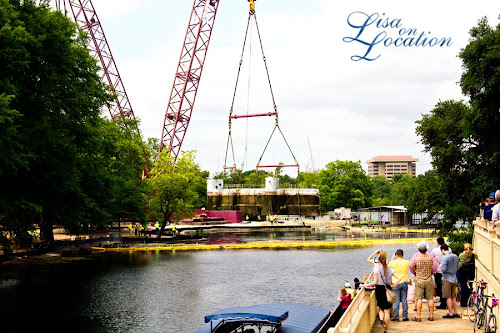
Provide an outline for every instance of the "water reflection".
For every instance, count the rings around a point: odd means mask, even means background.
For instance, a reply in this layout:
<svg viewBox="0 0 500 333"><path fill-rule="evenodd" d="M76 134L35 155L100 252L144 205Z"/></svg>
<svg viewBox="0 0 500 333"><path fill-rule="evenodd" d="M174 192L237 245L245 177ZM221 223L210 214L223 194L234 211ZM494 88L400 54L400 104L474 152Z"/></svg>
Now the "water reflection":
<svg viewBox="0 0 500 333"><path fill-rule="evenodd" d="M287 231L276 231L272 232L264 231L220 233L205 233L204 237L208 244L242 243L254 241L283 240L281 241L294 241L298 240L309 241L323 240L330 241L344 241L353 239L389 239L412 238L417 238L428 237L427 233L390 232L379 233L371 232L330 231L309 230Z"/></svg>
<svg viewBox="0 0 500 333"><path fill-rule="evenodd" d="M334 249L232 250L189 252L165 252L102 254L92 256L89 260L40 270L35 268L18 280L8 280L0 282L0 312L3 318L2 331L11 332L27 331L31 329L56 331L91 332L169 332L179 333L192 332L203 325L203 316L223 307L278 302L297 302L331 308L337 306L336 295L345 281L353 282L354 277L362 278L372 268L365 259L374 251L374 247L360 248L339 248ZM327 239L341 236L335 235L277 232L273 235L256 233L247 237L228 235L232 240L241 241L295 237ZM407 259L416 251L416 243L393 244L381 246L390 255L398 248L403 248ZM344 240L351 236L344 233Z"/></svg>

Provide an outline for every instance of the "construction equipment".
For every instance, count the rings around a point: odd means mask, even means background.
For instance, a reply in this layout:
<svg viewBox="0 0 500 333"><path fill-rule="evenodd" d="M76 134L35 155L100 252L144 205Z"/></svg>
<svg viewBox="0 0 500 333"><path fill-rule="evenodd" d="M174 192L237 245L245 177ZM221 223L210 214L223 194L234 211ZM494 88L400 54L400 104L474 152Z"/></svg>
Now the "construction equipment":
<svg viewBox="0 0 500 333"><path fill-rule="evenodd" d="M220 0L194 0L189 21L165 115L160 142L159 154L162 150L167 149L174 163L178 157L191 117L209 45ZM107 40L91 0L55 0L57 9L66 12L70 9L75 21L82 30L86 31L90 38L87 46L95 57L99 60L102 70L102 80L112 87L112 93L116 95L115 102L108 106L111 118L121 117L125 119L134 119L134 114ZM274 110L263 114L241 115L233 115L231 107L229 118L230 127L229 136L231 138L231 119L266 116L275 116L275 127L258 163L256 169L270 167L284 167L291 166L300 168L278 124L278 114L273 94L259 32L259 39L272 97ZM261 160L276 129L277 129L285 141L296 164L276 165L260 165ZM253 17L257 25L255 11L255 0L248 0L250 6L248 24ZM147 177L149 173L149 163L145 153L147 165L145 172ZM135 122L134 130L140 134Z"/></svg>
<svg viewBox="0 0 500 333"><path fill-rule="evenodd" d="M93 56L99 61L102 71L101 76L101 80L110 86L115 97L114 102L107 105L112 119L114 120L119 117L126 120L135 120L132 122L133 130L140 135L140 134L130 102L121 78L99 19L92 3L90 0L56 0L56 9L60 11L68 12L68 7L72 14L75 22L77 23L79 28L86 32L90 38L87 46ZM149 159L144 149L143 152L146 166L143 171L143 176L148 177L150 169L149 164Z"/></svg>

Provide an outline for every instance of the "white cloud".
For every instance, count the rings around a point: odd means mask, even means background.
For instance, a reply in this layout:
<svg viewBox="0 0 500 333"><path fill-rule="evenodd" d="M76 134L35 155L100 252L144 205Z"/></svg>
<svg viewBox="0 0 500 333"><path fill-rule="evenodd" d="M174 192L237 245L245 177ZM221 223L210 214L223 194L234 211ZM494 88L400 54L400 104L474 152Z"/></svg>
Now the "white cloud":
<svg viewBox="0 0 500 333"><path fill-rule="evenodd" d="M280 126L304 171L310 156L306 138L310 138L315 166L320 167L336 159L362 160L362 164L373 156L388 154L412 155L420 159L416 171L423 172L431 168L430 157L422 152L423 148L415 132L415 121L421 118L421 114L429 112L439 100L463 98L458 85L462 69L458 53L468 42L468 32L482 16L489 15L491 25L496 25L499 8L497 1L459 2L449 0L412 2L363 0L350 3L326 0L298 1L298 0L257 1L258 21L280 118ZM159 137L191 8L193 2L177 0L121 1L94 1L136 116L142 119L141 130L145 137ZM228 128L227 124L248 13L247 1L221 1L192 117L182 149L198 149L197 160L202 168L215 172L221 170L224 160ZM352 61L350 57L363 52L363 46L344 42L343 37L355 35L356 31L347 25L347 16L356 10L370 14L378 12L381 17L400 18L403 27L429 32L434 36L452 37L452 47L393 47L375 46L371 54L381 56L375 61ZM254 40L252 47L252 87L253 93L249 99L250 112L266 112L272 107L262 67L259 44ZM248 134L248 163L250 170L255 166L275 121L268 117L250 119ZM241 165L244 148L245 120L236 120L233 125L238 128L237 164ZM269 160L288 162L288 151L278 144L269 151ZM247 97L237 99L238 112L246 112ZM242 92L247 90L248 79L242 78L240 83ZM380 29L370 26L365 34L376 34ZM397 29L386 29L392 34L397 34Z"/></svg>

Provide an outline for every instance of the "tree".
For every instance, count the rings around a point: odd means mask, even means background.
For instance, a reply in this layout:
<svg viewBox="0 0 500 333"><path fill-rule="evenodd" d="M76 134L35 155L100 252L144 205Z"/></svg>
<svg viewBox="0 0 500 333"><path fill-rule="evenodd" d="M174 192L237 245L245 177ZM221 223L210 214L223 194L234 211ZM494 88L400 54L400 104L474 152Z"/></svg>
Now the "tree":
<svg viewBox="0 0 500 333"><path fill-rule="evenodd" d="M368 177L361 166L361 162L345 161L336 161L328 163L324 169L320 171L319 175L320 203L323 211L332 210L339 207L349 207L355 209L366 206L371 204L372 186Z"/></svg>
<svg viewBox="0 0 500 333"><path fill-rule="evenodd" d="M446 206L446 201L449 199L444 195L445 191L444 184L442 178L435 170L429 170L424 175L420 175L415 178L410 186L408 199L406 200L405 206L410 214L416 213L427 214L427 220L432 219L437 214L442 213Z"/></svg>
<svg viewBox="0 0 500 333"><path fill-rule="evenodd" d="M424 145L424 150L430 153L433 159L433 166L441 179L444 187L445 207L445 219L450 226L459 219L472 220L477 213L477 204L500 185L500 153L498 146L500 135L498 128L500 121L500 24L495 28L490 27L486 18L482 18L475 27L470 30L471 40L459 55L463 62L464 71L460 80L462 91L469 98L469 102L447 100L438 102L436 107L418 121L416 131Z"/></svg>
<svg viewBox="0 0 500 333"><path fill-rule="evenodd" d="M181 152L181 155L174 164L172 157L167 151L163 151L159 157L151 172L151 177L147 180L149 191L149 219L161 221L160 231L158 237L160 238L167 223L179 220L189 216L194 208L200 208L201 198L205 203L206 193L206 180L209 174L208 172L203 172L195 162L195 151Z"/></svg>
<svg viewBox="0 0 500 333"><path fill-rule="evenodd" d="M382 176L377 176L370 179L372 185L373 191L373 206L379 206L390 205L392 204L391 197L391 183L386 177Z"/></svg>
<svg viewBox="0 0 500 333"><path fill-rule="evenodd" d="M85 42L87 37L76 29L76 25L59 12L51 10L46 1L37 2L33 0L17 1L0 0L0 100L0 232L7 247L11 241L30 242L34 226L40 226L41 238L46 241L53 241L53 226L58 225L73 231L78 231L91 225L104 225L124 216L140 219L143 199L138 179L143 162L137 153L138 147L142 145L141 139L136 136L125 135L127 125L121 126L104 118L102 114L103 107L112 100L108 87L101 82L96 61L88 52Z"/></svg>
<svg viewBox="0 0 500 333"><path fill-rule="evenodd" d="M319 169L318 171L308 172L300 172L296 179L296 183L298 183L300 187L304 187L305 188L310 187L314 187L318 186L319 182Z"/></svg>

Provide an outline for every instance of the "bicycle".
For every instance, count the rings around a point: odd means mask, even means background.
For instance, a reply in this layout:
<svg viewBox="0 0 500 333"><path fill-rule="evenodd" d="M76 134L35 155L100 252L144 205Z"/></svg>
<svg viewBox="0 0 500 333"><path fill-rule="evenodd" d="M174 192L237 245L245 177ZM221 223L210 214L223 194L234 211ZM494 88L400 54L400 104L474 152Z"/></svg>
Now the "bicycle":
<svg viewBox="0 0 500 333"><path fill-rule="evenodd" d="M479 309L474 322L474 332L478 331L484 324L484 333L496 333L497 328L497 324L496 317L493 312L494 307L498 306L498 299L492 294L491 296L487 295L483 295L484 302L484 306ZM491 305L489 304L488 299L491 299ZM489 308L489 316L487 316L488 312Z"/></svg>
<svg viewBox="0 0 500 333"><path fill-rule="evenodd" d="M469 297L467 304L467 311L468 317L471 322L474 322L476 314L477 314L479 310L482 305L482 299L484 295L484 291L486 288L487 284L488 283L482 280L481 280L479 281L474 281L475 284L476 282L476 289Z"/></svg>

